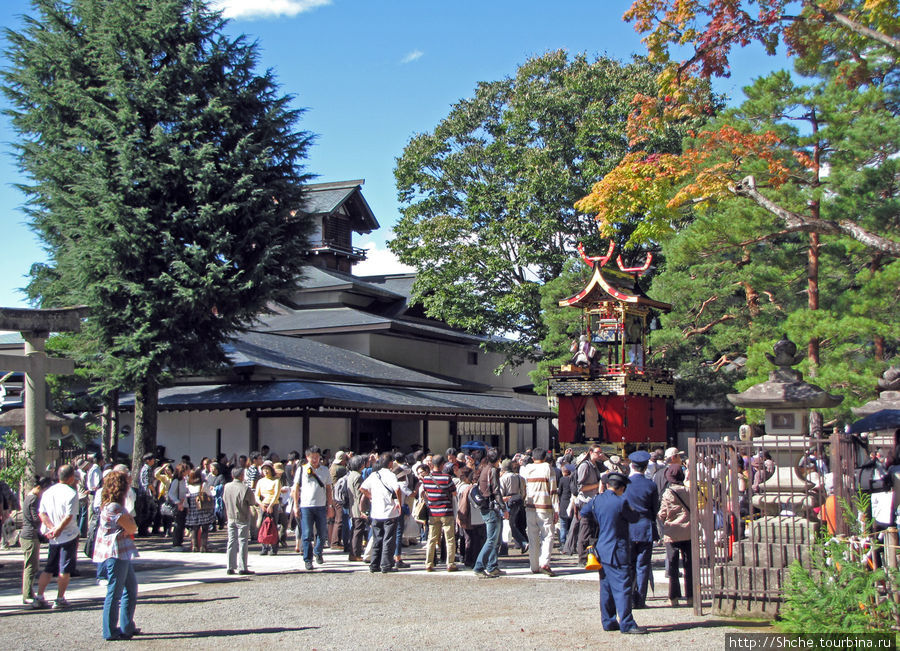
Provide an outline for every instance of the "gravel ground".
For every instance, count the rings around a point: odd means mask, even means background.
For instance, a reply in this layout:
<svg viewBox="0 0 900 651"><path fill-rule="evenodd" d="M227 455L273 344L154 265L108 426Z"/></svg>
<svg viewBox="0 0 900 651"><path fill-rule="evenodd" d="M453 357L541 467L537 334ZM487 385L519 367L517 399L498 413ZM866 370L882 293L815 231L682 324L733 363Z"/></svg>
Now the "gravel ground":
<svg viewBox="0 0 900 651"><path fill-rule="evenodd" d="M263 558L251 553L251 566L259 573L250 577L225 577L222 554L153 554L154 542L141 542L148 551L138 573L138 583L154 585L140 594L135 618L143 633L126 644L131 648L210 648L285 645L302 649L518 648L525 649L604 648L722 649L727 632L763 632L768 626L708 616L697 617L687 608L670 608L662 596L650 599L650 608L634 612L637 622L651 630L649 636L629 636L601 631L597 581L579 573L569 559L553 560L563 575L557 578L530 575L524 556L500 559L510 576L480 581L470 573L423 572L421 547L405 553L414 568L389 575L370 574L365 565L345 563L343 555L326 551L326 566L313 572L300 571L301 559L292 553ZM50 648L92 649L105 644L99 632L103 590L86 577L72 582L86 587L70 591L71 609L60 611L27 611L16 603L12 553L5 556L0 582L0 649ZM656 585L656 595L665 595L665 586ZM81 563L81 572L90 572L90 563ZM52 583L46 597L56 595Z"/></svg>

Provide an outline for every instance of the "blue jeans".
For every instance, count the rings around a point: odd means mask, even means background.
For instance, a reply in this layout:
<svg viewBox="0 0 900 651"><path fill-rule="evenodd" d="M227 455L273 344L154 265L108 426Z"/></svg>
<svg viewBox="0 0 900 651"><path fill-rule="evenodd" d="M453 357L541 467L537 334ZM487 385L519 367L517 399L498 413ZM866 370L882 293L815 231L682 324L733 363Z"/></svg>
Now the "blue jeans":
<svg viewBox="0 0 900 651"><path fill-rule="evenodd" d="M300 507L301 516L302 548L304 561L310 564L313 560L313 556L321 556L324 546L324 541L327 535L327 506L319 507ZM316 530L315 543L315 548L313 545L313 529L314 525Z"/></svg>
<svg viewBox="0 0 900 651"><path fill-rule="evenodd" d="M105 639L110 639L120 633L127 635L132 635L135 629L134 618L137 596L137 580L131 561L114 558L110 558L103 563L108 581L107 592L103 607L102 622L102 634Z"/></svg>
<svg viewBox="0 0 900 651"><path fill-rule="evenodd" d="M498 569L498 558L500 538L502 530L502 519L498 510L492 509L487 512L482 512L482 516L486 526L486 539L479 554L474 567L474 571L485 571L489 572Z"/></svg>
<svg viewBox="0 0 900 651"><path fill-rule="evenodd" d="M341 523L341 540L345 551L349 553L351 542L351 526L352 520L350 512L350 509L344 508L342 510L343 515Z"/></svg>
<svg viewBox="0 0 900 651"><path fill-rule="evenodd" d="M560 547L561 548L565 545L571 525L572 519L571 517L560 517L558 530Z"/></svg>
<svg viewBox="0 0 900 651"><path fill-rule="evenodd" d="M394 556L398 557L402 556L402 542L405 523L407 515L402 511L399 517L394 540Z"/></svg>

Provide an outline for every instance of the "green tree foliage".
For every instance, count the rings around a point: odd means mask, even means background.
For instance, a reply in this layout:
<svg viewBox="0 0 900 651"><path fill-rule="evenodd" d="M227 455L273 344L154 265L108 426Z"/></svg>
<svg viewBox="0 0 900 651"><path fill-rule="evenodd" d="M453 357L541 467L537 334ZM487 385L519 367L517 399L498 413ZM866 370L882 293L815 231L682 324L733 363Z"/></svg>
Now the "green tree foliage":
<svg viewBox="0 0 900 651"><path fill-rule="evenodd" d="M590 269L579 259L574 257L566 261L562 273L556 278L550 280L541 286L540 291L541 300L540 304L543 323L547 333L540 345L545 355L538 363L537 368L530 373L535 392L541 394L546 392L551 367L559 366L568 362L573 355L570 351L571 342L586 330L582 320L582 311L569 307L559 307L558 302L579 292L589 280Z"/></svg>
<svg viewBox="0 0 900 651"><path fill-rule="evenodd" d="M300 114L289 106L290 98L279 94L272 72L256 73L257 46L223 35L224 20L201 0L33 0L34 14L20 31L6 30L8 66L3 74L13 124L19 135L18 162L32 182L22 188L29 198L26 209L34 229L45 242L51 263L33 267L29 295L42 306L84 304L92 308L75 353L79 361L90 361L106 388L137 391L135 457L155 445L156 390L172 374L206 368L223 360L221 345L228 335L250 323L272 297L294 284L304 258L308 221L294 213L304 198L302 166L311 136L294 128Z"/></svg>
<svg viewBox="0 0 900 651"><path fill-rule="evenodd" d="M900 331L894 316L900 296L898 260L845 235L826 235L817 246L817 306L813 310L810 301L809 235L786 228L778 216L749 200L732 199L695 212L696 219L663 244L667 266L653 284L654 294L674 304L673 314L663 318L662 342L669 362L680 371L680 397L693 398L707 395L711 375L716 376L718 387L743 389L765 378L772 366L763 358L783 332L801 346L814 341L816 356L799 367L818 384L846 398L830 415L850 416L850 408L871 399L877 375L883 370L885 359L895 353ZM787 210L835 220L848 213L857 215L857 223L874 232L898 231L897 162L892 154L900 148L900 132L893 87L850 88L827 79L800 84L784 70L760 79L745 89L745 103L708 124L707 129L744 134L774 133L777 138L770 151L776 168L784 169L784 182L763 181L774 167L759 161L741 168L765 185L764 196ZM745 377L724 372L732 360L749 356ZM720 153L724 166L733 153Z"/></svg>
<svg viewBox="0 0 900 651"><path fill-rule="evenodd" d="M604 57L594 60L557 51L526 61L510 79L479 83L472 98L459 101L433 131L412 137L394 169L403 212L390 247L403 262L418 268L414 293L430 314L469 331L499 335L515 334L515 340L501 344L511 362L531 357L548 331L541 317L541 285L558 277L580 240L591 250L604 248L592 217L575 211L574 204L628 152L625 126L634 94L654 92L657 69L640 58L626 64ZM696 122L681 121L652 136L646 147L653 151L678 151L683 134ZM623 232L634 228L636 221L622 225Z"/></svg>
<svg viewBox="0 0 900 651"><path fill-rule="evenodd" d="M0 446L6 459L0 470L0 481L4 482L18 492L22 484L26 479L31 460L29 451L25 447L24 438L15 431L11 431L0 437Z"/></svg>

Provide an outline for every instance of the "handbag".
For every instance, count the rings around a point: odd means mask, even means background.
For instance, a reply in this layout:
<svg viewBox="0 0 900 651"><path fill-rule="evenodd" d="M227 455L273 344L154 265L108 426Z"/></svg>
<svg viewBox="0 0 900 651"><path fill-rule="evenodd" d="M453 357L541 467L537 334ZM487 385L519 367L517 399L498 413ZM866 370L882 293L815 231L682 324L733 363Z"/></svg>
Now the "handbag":
<svg viewBox="0 0 900 651"><path fill-rule="evenodd" d="M175 519L177 512L176 506L166 499L160 506L160 513L163 518Z"/></svg>
<svg viewBox="0 0 900 651"><path fill-rule="evenodd" d="M424 524L428 521L429 515L429 510L427 502L427 499L418 499L413 506L413 517L416 521Z"/></svg>
<svg viewBox="0 0 900 651"><path fill-rule="evenodd" d="M603 566L599 559L596 549L593 545L586 548L587 556L587 561L585 566L585 570L590 571L602 571Z"/></svg>
<svg viewBox="0 0 900 651"><path fill-rule="evenodd" d="M482 510L488 508L488 499L481 492L477 484L473 484L469 492L469 498L473 505Z"/></svg>
<svg viewBox="0 0 900 651"><path fill-rule="evenodd" d="M272 516L270 515L266 515L259 529L257 539L260 544L273 546L278 544L279 539L277 526Z"/></svg>

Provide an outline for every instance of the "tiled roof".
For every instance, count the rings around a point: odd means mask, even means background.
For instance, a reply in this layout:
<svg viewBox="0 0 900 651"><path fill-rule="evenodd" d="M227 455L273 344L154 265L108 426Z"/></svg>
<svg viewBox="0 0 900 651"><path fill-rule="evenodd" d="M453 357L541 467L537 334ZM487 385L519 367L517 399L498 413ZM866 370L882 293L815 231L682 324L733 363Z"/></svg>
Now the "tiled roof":
<svg viewBox="0 0 900 651"><path fill-rule="evenodd" d="M254 331L300 334L323 334L329 332L343 332L369 330L388 330L393 332L422 335L429 338L476 344L481 344L489 339L485 337L469 334L461 331L411 320L383 316L347 307L334 308L302 309L289 313L262 317L260 324L254 326Z"/></svg>
<svg viewBox="0 0 900 651"><path fill-rule="evenodd" d="M546 409L516 398L492 394L459 392L399 387L370 386L328 382L300 381L276 381L259 383L180 386L162 389L159 393L159 411L239 409L284 409L309 408L362 410L367 413L382 412L388 414L428 415L434 417L466 417L499 418L522 421L537 418L551 418L554 414ZM133 396L124 396L119 405L128 409L134 406Z"/></svg>
<svg viewBox="0 0 900 651"><path fill-rule="evenodd" d="M357 232L368 233L380 227L377 220L361 192L361 186L365 180L353 180L340 182L312 184L306 185L306 199L302 207L304 212L314 215L332 213L346 203L350 203L348 213L355 219L354 228Z"/></svg>
<svg viewBox="0 0 900 651"><path fill-rule="evenodd" d="M282 371L300 378L371 382L375 384L395 385L399 384L438 388L464 388L461 384L385 362L348 350L302 338L273 334L250 332L241 334L224 347L235 367L257 367Z"/></svg>
<svg viewBox="0 0 900 651"><path fill-rule="evenodd" d="M366 278L351 275L332 270L323 269L318 267L308 266L303 269L304 276L300 283L302 291L311 290L320 290L339 289L352 290L359 293L381 298L395 299L402 302L408 295L395 292L389 287L367 282Z"/></svg>

